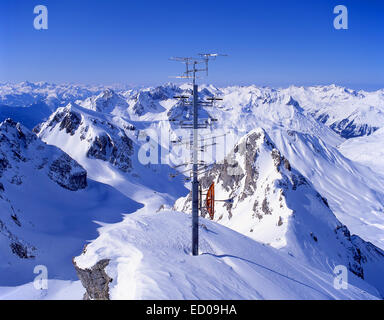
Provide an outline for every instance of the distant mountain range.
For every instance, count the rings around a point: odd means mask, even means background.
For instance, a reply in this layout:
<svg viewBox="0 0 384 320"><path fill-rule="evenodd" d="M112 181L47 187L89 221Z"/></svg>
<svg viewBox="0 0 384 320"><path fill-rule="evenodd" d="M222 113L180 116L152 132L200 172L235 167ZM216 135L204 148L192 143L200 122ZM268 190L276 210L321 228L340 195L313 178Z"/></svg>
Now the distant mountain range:
<svg viewBox="0 0 384 320"><path fill-rule="evenodd" d="M382 135L384 124L384 90L372 92L356 91L336 86L292 87L281 89L235 86L223 88L201 85L199 95L201 100L214 96L222 98L214 107L200 107L199 114L209 125L201 131L201 156L205 159L201 182L204 189L215 181L217 199L232 199L233 203L217 203L214 222L201 218L201 255L194 260L189 255L189 216L191 204L189 192L189 130L178 130L177 122L191 120L191 109L174 96L191 95L191 85L170 83L152 88L132 88L66 85L24 82L19 84L0 84L0 248L5 256L0 269L0 286L24 284L33 280L32 267L37 264L48 265L52 279L76 280L76 271L86 290L85 298L178 298L270 298L323 299L344 298L363 299L384 297L384 283L380 275L384 265L384 161L379 150L384 150ZM342 264L349 270L350 288L344 292L333 289L333 268ZM205 278L198 290L199 271ZM95 239L82 251L86 241ZM222 287L213 287L225 278ZM98 231L94 219L102 225ZM262 280L273 272L269 281ZM277 290L281 283L284 293Z"/></svg>

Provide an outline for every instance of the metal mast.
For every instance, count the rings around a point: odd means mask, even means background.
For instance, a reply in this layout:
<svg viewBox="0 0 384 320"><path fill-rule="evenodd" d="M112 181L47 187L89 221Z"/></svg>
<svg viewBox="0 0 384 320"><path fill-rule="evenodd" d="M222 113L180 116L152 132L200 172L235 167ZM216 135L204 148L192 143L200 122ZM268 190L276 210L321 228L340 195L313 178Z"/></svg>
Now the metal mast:
<svg viewBox="0 0 384 320"><path fill-rule="evenodd" d="M198 95L198 86L196 83L196 73L205 71L208 76L208 63L210 59L214 59L221 54L218 54L207 53L209 54L199 54L200 58L174 57L170 60L180 61L186 64L186 70L183 76L179 76L176 78L192 79L193 87L193 99L192 103L193 109L193 118L192 127L193 131L192 162L192 255L197 256L199 253L199 234L198 230L199 212L199 192L198 169L198 131L199 127L203 127L199 123L198 108L199 104ZM205 64L204 68L198 69L198 64ZM211 103L215 100L213 97Z"/></svg>

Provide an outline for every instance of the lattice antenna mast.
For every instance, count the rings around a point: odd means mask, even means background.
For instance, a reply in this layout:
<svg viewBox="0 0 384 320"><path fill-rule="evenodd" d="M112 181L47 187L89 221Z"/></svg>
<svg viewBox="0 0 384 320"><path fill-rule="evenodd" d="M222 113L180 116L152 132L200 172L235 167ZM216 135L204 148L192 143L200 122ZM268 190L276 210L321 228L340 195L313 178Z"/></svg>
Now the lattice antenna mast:
<svg viewBox="0 0 384 320"><path fill-rule="evenodd" d="M208 76L208 65L210 60L215 58L221 54L214 53L205 53L203 54L199 54L199 58L187 57L172 57L171 60L182 62L186 64L186 70L182 76L178 76L175 78L188 79L192 79L193 89L193 99L191 105L193 109L193 123L181 124L184 128L193 128L192 138L193 142L192 147L192 253L194 256L198 255L198 230L199 208L199 193L198 168L199 164L198 155L198 128L207 128L208 124L207 122L203 124L199 123L198 110L198 105L205 105L208 103L213 105L214 100L220 100L211 97L209 102L199 102L198 97L198 86L196 82L198 72L205 72ZM181 97L174 97L182 99L185 103L185 96ZM198 67L203 63L203 67Z"/></svg>

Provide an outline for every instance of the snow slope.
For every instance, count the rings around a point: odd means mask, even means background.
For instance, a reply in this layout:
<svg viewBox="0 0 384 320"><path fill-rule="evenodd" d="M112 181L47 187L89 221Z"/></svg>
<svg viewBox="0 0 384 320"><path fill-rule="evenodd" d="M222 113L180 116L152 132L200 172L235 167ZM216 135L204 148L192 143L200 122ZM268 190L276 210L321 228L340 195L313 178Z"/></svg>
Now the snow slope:
<svg viewBox="0 0 384 320"><path fill-rule="evenodd" d="M215 221L227 226L258 241L283 250L287 252L310 265L326 272L331 272L336 265L345 265L351 272L375 286L384 294L384 283L378 275L380 270L384 269L384 252L371 244L363 241L358 237L351 235L347 227L340 223L329 208L327 200L321 196L303 176L299 173L281 153L263 129L257 129L252 131L238 142L232 151L221 164L216 164L200 177L200 182L204 190L208 189L211 183L215 182L215 197L222 200L231 199L232 203L219 202L215 204ZM191 195L180 199L175 204L175 209L186 212L191 212Z"/></svg>
<svg viewBox="0 0 384 320"><path fill-rule="evenodd" d="M75 281L57 280L48 280L48 289L42 289L36 290L33 283L29 283L22 285L14 287L0 287L0 300L81 300L84 294L85 289L84 289L79 280Z"/></svg>
<svg viewBox="0 0 384 320"><path fill-rule="evenodd" d="M363 166L344 157L337 148L326 144L322 139L312 135L294 131L275 130L268 132L273 141L281 152L289 161L304 177L310 181L318 192L327 199L331 209L342 223L348 226L352 233L356 234L384 249L384 228L384 215L382 214L384 207L384 176L379 175L369 167Z"/></svg>
<svg viewBox="0 0 384 320"><path fill-rule="evenodd" d="M339 146L340 152L348 158L354 161L362 164L366 166L371 168L374 172L384 176L384 128L381 128L371 135L369 136L359 137L348 140Z"/></svg>
<svg viewBox="0 0 384 320"><path fill-rule="evenodd" d="M258 161L264 187L251 191L242 191L246 199L239 202L233 220L223 211L222 223L251 237L279 248L288 248L277 254L284 255L289 251L296 258L294 268L303 265L331 279L333 266L338 263L349 264L352 279L362 271L370 283L382 290L377 267L382 268L380 263L370 263L378 258L380 250L362 240L369 241L384 249L384 208L384 176L366 166L369 162L355 161L354 152L371 158L372 147L362 153L355 150L361 147L352 145L362 135L379 136L382 123L383 91L372 92L354 91L336 86L294 87L283 89L259 88L254 86L218 88L201 84L199 97L203 100L214 95L222 97L216 108L200 108L200 115L206 118L217 118L221 121L200 132L204 143L213 142L214 148L205 148L204 156L213 154L217 163L243 137L258 127L262 127L265 135L269 137L280 158L288 162L293 172L283 168L276 173L274 167L275 158L270 158L268 146L264 146L263 160ZM189 187L181 173L171 182L168 174L177 172L170 167L188 162L189 152L174 153L170 158L162 153L178 148L168 144L172 140L179 141L179 151L189 144L189 130L181 131L168 119L188 120L192 114L173 96L191 94L191 86L168 84L152 88L131 89L89 88L78 86L57 86L44 83L0 85L0 95L4 104L11 106L28 106L39 101L58 108L48 119L34 130L42 140L63 150L87 171L89 187L68 194L84 193L94 185L107 184L112 192L119 191L124 199L130 198L146 206L139 213L148 220L159 209L172 205L176 199L187 194L184 184ZM130 218L126 217L123 223L101 228L100 238L91 243L105 251L103 241L113 237L108 230L113 230L117 247L110 252L117 269L111 268L110 274L124 278L130 277L117 266L129 263L122 257L135 255L124 251L120 236L129 239L125 232L126 223ZM143 165L138 159L144 145L151 145L164 163ZM249 218L252 211L248 204L257 200L260 212L272 208L273 215L264 214L260 224L258 216ZM285 181L287 189L281 208L277 196L279 187L270 181ZM95 264L99 259L108 258L107 254L85 253ZM194 279L188 290L184 288L178 297L194 295ZM147 290L151 281L144 273L140 286ZM82 200L78 199L70 209L89 212L81 206ZM307 181L298 187L300 192L292 191L296 184L294 176ZM116 296L111 289L112 298L121 297L120 291L127 288L116 284ZM306 297L288 288L285 297ZM232 191L236 192L248 183L240 179ZM135 250L150 252L139 244L134 243ZM378 149L380 139L372 139L372 146ZM154 273L155 281L167 282L167 280ZM154 238L161 242L166 241L154 231ZM224 290L211 296L225 297ZM168 266L164 259L156 258L158 263ZM242 274L235 280L241 283L246 277ZM268 199L269 205L264 205L264 197L268 192ZM185 171L189 166L179 166L176 170ZM153 224L170 223L166 218ZM65 203L55 203L54 207L69 205ZM268 255L276 250L267 246ZM374 296L379 297L374 288L370 291ZM264 291L259 297L270 297ZM100 210L100 217L104 215L103 206ZM140 290L131 295L141 296ZM214 258L213 265L222 260ZM333 249L329 252L325 249L328 245ZM58 198L51 193L49 199ZM224 141L215 137L225 136ZM83 219L90 219L87 212ZM357 236L350 236L348 229ZM271 296L278 295L273 289ZM345 151L350 143L350 152ZM47 196L43 201L50 203ZM204 298L204 292L197 292ZM294 211L302 213L295 216ZM166 292L157 294L171 295Z"/></svg>
<svg viewBox="0 0 384 320"><path fill-rule="evenodd" d="M333 275L301 263L298 259L271 247L266 246L212 221L201 219L200 230L200 245L201 255L194 257L190 255L190 230L191 220L190 215L177 212L166 211L156 214L144 214L140 212L127 216L123 222L101 228L99 237L85 248L85 253L75 259L76 266L87 272L98 262L105 259L109 261L105 269L108 278L112 278L107 290L110 299L290 299L372 299L380 297L376 290L351 274L348 290L338 290L333 288Z"/></svg>
<svg viewBox="0 0 384 320"><path fill-rule="evenodd" d="M4 286L17 285L32 281L36 275L33 272L35 266L41 264L47 266L50 279L76 280L76 276L71 263L72 257L79 253L86 242L97 236L97 224L110 223L120 221L123 213L130 213L141 206L109 186L87 179L87 173L78 163L56 147L47 145L39 140L37 136L21 125L9 120L0 124L0 248L1 255L0 264L0 285Z"/></svg>
<svg viewBox="0 0 384 320"><path fill-rule="evenodd" d="M70 104L64 108L60 108L44 123L35 130L40 138L47 143L57 146L66 152L83 166L87 171L90 178L97 181L108 184L115 188L127 196L139 202L146 202L146 198L159 197L163 199L159 206L163 204L173 205L174 200L186 193L181 177L171 181L169 175L173 171L168 164L143 164L138 158L140 147L147 142L145 135L143 140L140 136L141 130L126 119L103 113L98 112L83 108L75 104Z"/></svg>

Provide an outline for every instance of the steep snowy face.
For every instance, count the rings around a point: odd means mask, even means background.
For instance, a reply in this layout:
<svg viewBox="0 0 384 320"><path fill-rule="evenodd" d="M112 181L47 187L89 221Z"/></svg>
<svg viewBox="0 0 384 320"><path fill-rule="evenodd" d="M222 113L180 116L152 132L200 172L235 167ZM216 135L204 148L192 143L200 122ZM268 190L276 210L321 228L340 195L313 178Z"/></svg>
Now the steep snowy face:
<svg viewBox="0 0 384 320"><path fill-rule="evenodd" d="M302 107L310 112L315 118L324 123L341 136L347 138L369 135L378 129L383 127L384 119L384 94L383 90L373 92L357 91L333 85L329 86L320 86L304 88L302 87L291 87L281 91L288 92L299 102Z"/></svg>
<svg viewBox="0 0 384 320"><path fill-rule="evenodd" d="M36 186L34 187L39 188L39 179L50 179L62 188L73 191L84 189L87 185L87 173L80 165L66 154L54 147L48 146L38 139L37 136L21 125L8 118L5 122L0 123L0 224L0 233L3 237L0 240L0 246L5 257L9 255L10 251L16 256L21 259L31 259L35 258L36 247L23 239L26 235L22 231L24 230L23 226L30 223L30 217L24 216L19 207L18 203L13 202L7 197L8 189L22 189L25 181L30 182L35 180Z"/></svg>
<svg viewBox="0 0 384 320"><path fill-rule="evenodd" d="M18 123L8 119L0 124L0 250L1 254L0 265L0 286L11 286L18 285L33 281L36 276L33 272L35 265L43 265L47 267L50 278L70 279L75 280L76 276L71 263L71 258L80 252L86 241L97 236L97 226L93 221L104 221L110 223L120 221L123 213L129 213L138 209L139 205L112 188L88 179L86 171L73 159L57 147L45 144L33 133ZM69 117L65 123L71 124L61 129L70 131L75 127L73 118Z"/></svg>
<svg viewBox="0 0 384 320"><path fill-rule="evenodd" d="M339 222L330 209L327 200L317 192L304 176L300 174L280 152L264 130L256 129L243 137L221 164L214 164L210 170L202 176L200 180L203 189L207 189L211 183L215 183L215 196L217 200L224 200L231 199L231 202L216 202L215 207L215 215L214 220L250 237L256 240L284 250L297 257L329 273L335 265L342 264L347 266L352 273L384 289L383 283L376 279L374 274L370 271L372 267L377 268L384 267L384 253L378 248L351 235L346 226ZM190 196L178 200L175 205L175 209L186 212L190 212L191 200Z"/></svg>
<svg viewBox="0 0 384 320"><path fill-rule="evenodd" d="M223 123L223 127L228 129L232 132L237 133L240 137L261 125L265 130L276 129L294 130L320 137L328 144L333 146L342 143L344 139L341 138L325 125L315 120L308 111L303 108L298 100L291 93L269 88L260 88L253 86L247 87L233 87L223 88L216 92L223 100L217 103L218 108L213 108L209 112Z"/></svg>
<svg viewBox="0 0 384 320"><path fill-rule="evenodd" d="M21 215L19 210L13 206L10 199L7 198L3 182L0 182L0 249L2 253L2 264L9 261L7 261L8 256L12 255L17 259L33 259L35 256L36 248L33 243L25 240L23 234L20 230L24 223L28 223L28 219L26 219Z"/></svg>
<svg viewBox="0 0 384 320"><path fill-rule="evenodd" d="M373 169L352 161L343 156L338 149L326 143L319 137L306 133L290 130L269 130L268 133L280 151L289 161L293 167L300 171L328 201L330 208L341 222L349 227L352 233L356 234L384 249L384 231L382 227L384 220L382 213L384 209L384 177L378 174ZM356 150L356 154L361 154L361 150Z"/></svg>
<svg viewBox="0 0 384 320"><path fill-rule="evenodd" d="M173 84L166 84L166 85L153 88L150 88L137 91L128 96L129 111L133 118L142 119L144 116L154 114L159 114L163 112L170 106L176 103L174 96L180 94L184 91Z"/></svg>
<svg viewBox="0 0 384 320"><path fill-rule="evenodd" d="M85 109L74 104L70 104L64 108L59 108L50 117L47 121L35 129L35 131L41 139L50 144L56 145L80 161L84 157L91 159L96 159L108 162L122 171L127 173L132 167L133 141L127 136L126 132L134 130L134 127L128 123L124 122L125 129L115 125L99 113L95 112L89 112Z"/></svg>
<svg viewBox="0 0 384 320"><path fill-rule="evenodd" d="M6 179L9 182L18 185L22 184L24 179L32 178L34 169L46 173L48 177L62 187L74 191L87 187L87 173L78 163L67 155L56 148L48 146L38 139L37 136L21 125L10 119L8 119L0 124L0 178Z"/></svg>
<svg viewBox="0 0 384 320"><path fill-rule="evenodd" d="M181 177L175 179L171 185L169 175L172 170L167 164L153 162L149 165L144 161L148 160L146 147L140 148L144 145L155 144L155 151L157 146L157 140L152 140L135 125L142 126L138 121L133 125L124 118L110 114L98 112L83 108L75 104L71 104L64 108L59 108L47 121L36 127L35 131L44 142L60 148L81 164L86 170L90 179L112 186L128 197L140 202L148 203L147 198L154 200L154 193L160 194L164 202L156 204L156 211L160 205L173 203L175 199L186 193ZM159 152L151 151L156 157Z"/></svg>
<svg viewBox="0 0 384 320"><path fill-rule="evenodd" d="M221 202L216 204L215 221L231 226L236 230L256 239L269 243L277 247L285 246L286 242L285 236L287 220L291 212L284 207L283 196L283 188L276 192L277 180L282 179L281 167L292 176L289 162L278 151L262 129L256 129L246 136L242 138L229 155L224 159L223 163L214 164L211 169L199 179L203 189L208 189L211 183L215 183L215 192L220 200L232 199L232 203ZM178 199L175 208L181 211L190 211L191 202L190 195L185 199ZM266 224L273 228L277 225L281 227L276 229L277 233L265 230ZM304 179L295 175L291 179L295 184ZM269 239L263 238L259 232L263 230L262 234ZM274 215L271 206L276 207ZM276 211L282 214L276 216Z"/></svg>

